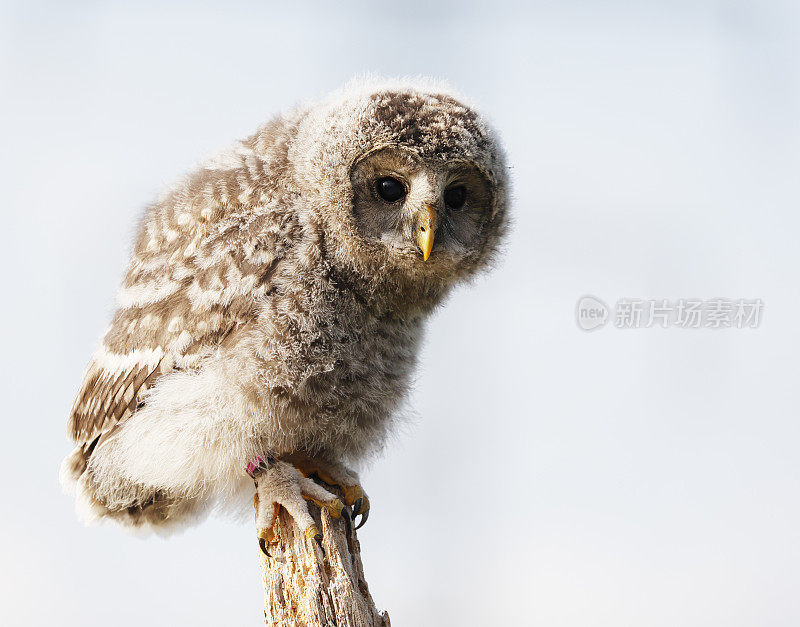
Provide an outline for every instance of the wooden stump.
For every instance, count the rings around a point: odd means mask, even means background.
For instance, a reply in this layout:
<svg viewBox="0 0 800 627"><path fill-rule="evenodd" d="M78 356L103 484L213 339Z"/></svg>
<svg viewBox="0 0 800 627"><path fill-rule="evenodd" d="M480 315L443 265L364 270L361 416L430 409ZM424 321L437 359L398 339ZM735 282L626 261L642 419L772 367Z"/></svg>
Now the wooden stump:
<svg viewBox="0 0 800 627"><path fill-rule="evenodd" d="M355 530L348 531L344 519L335 520L311 504L309 509L323 535L322 546L312 539L307 539L285 510L281 509L274 527L277 536L268 546L271 557L266 557L260 550L262 578L265 594L265 625L280 627L320 627L325 626L390 627L389 615L376 609L365 579L360 554L360 547Z"/></svg>

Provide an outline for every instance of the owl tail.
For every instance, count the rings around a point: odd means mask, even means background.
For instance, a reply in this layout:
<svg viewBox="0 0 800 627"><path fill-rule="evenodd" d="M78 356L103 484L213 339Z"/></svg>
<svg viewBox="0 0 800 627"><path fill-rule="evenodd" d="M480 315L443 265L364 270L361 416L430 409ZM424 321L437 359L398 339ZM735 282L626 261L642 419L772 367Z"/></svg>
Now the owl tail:
<svg viewBox="0 0 800 627"><path fill-rule="evenodd" d="M154 532L158 534L169 534L190 523L199 521L208 512L198 500L176 497L154 488L133 483L122 477L112 477L111 483L97 480L94 469L89 468L89 457L83 447L77 447L63 460L60 471L60 481L66 493L75 495L77 515L84 523L91 524L105 519L109 519L132 531Z"/></svg>

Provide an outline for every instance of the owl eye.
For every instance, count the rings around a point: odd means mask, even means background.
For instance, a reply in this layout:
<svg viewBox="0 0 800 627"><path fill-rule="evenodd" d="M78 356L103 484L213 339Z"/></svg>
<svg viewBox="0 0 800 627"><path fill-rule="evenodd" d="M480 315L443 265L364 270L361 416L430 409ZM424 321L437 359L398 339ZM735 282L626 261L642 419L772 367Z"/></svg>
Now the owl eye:
<svg viewBox="0 0 800 627"><path fill-rule="evenodd" d="M406 196L406 190L403 184L396 178L387 176L381 178L376 181L376 190L379 196L384 200L388 202L395 202Z"/></svg>
<svg viewBox="0 0 800 627"><path fill-rule="evenodd" d="M444 196L445 204L451 209L460 209L465 203L467 195L466 187L462 186L456 186L445 191Z"/></svg>

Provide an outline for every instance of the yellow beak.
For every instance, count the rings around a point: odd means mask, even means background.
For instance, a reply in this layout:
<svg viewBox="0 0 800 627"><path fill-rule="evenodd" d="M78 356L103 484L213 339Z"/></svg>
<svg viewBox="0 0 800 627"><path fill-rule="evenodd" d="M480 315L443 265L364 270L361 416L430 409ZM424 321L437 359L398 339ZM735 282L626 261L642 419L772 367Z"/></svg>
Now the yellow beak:
<svg viewBox="0 0 800 627"><path fill-rule="evenodd" d="M416 238L417 244L422 252L424 261L427 261L433 248L436 230L438 226L437 212L431 205L424 205L421 218L417 229Z"/></svg>

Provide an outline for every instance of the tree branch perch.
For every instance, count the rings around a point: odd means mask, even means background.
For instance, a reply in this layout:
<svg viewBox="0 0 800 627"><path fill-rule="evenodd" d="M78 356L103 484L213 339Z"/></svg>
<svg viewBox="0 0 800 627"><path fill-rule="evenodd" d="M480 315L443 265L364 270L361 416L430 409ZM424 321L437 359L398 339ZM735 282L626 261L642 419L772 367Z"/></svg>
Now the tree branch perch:
<svg viewBox="0 0 800 627"><path fill-rule="evenodd" d="M306 538L286 511L281 509L274 525L275 538L269 545L270 558L259 551L265 599L265 625L279 627L318 627L341 626L364 627L390 627L388 613L377 611L365 580L356 533L343 519L333 520L327 512L311 506L310 511L322 533L322 546L312 539Z"/></svg>

